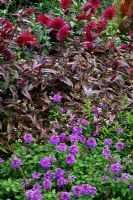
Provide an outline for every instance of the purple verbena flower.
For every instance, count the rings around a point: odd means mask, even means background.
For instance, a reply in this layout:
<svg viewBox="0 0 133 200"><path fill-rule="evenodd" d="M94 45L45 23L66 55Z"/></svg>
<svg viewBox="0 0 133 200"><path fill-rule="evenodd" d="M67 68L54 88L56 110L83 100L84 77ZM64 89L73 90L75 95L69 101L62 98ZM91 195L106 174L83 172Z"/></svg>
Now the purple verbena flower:
<svg viewBox="0 0 133 200"><path fill-rule="evenodd" d="M60 113L65 114L63 113L67 113L67 108L63 107L60 108Z"/></svg>
<svg viewBox="0 0 133 200"><path fill-rule="evenodd" d="M80 187L82 187L82 194L85 195L93 195L97 193L97 189L94 187L88 184L84 184Z"/></svg>
<svg viewBox="0 0 133 200"><path fill-rule="evenodd" d="M116 145L117 150L120 151L125 148L125 144L121 142L117 142Z"/></svg>
<svg viewBox="0 0 133 200"><path fill-rule="evenodd" d="M22 164L21 160L17 158L12 158L11 163L12 167L16 169L20 168Z"/></svg>
<svg viewBox="0 0 133 200"><path fill-rule="evenodd" d="M69 166L70 165L74 164L76 160L74 156L72 155L68 155L66 158L66 162Z"/></svg>
<svg viewBox="0 0 133 200"><path fill-rule="evenodd" d="M88 124L88 120L87 120L83 118L78 118L77 121L79 123L82 125L86 126Z"/></svg>
<svg viewBox="0 0 133 200"><path fill-rule="evenodd" d="M133 184L129 186L129 188L132 192L133 189Z"/></svg>
<svg viewBox="0 0 133 200"><path fill-rule="evenodd" d="M102 111L100 108L96 108L94 109L93 110L93 114L97 117L101 115Z"/></svg>
<svg viewBox="0 0 133 200"><path fill-rule="evenodd" d="M58 167L55 171L55 174L56 178L64 177L65 173L63 169L59 168Z"/></svg>
<svg viewBox="0 0 133 200"><path fill-rule="evenodd" d="M55 103L61 103L62 101L62 96L58 95L60 94L56 94L52 97L52 101Z"/></svg>
<svg viewBox="0 0 133 200"><path fill-rule="evenodd" d="M99 132L93 130L92 132L92 136L96 137L97 136L99 135Z"/></svg>
<svg viewBox="0 0 133 200"><path fill-rule="evenodd" d="M120 172L122 169L122 167L120 163L118 162L113 164L112 164L110 168L110 171L116 174Z"/></svg>
<svg viewBox="0 0 133 200"><path fill-rule="evenodd" d="M47 179L52 180L53 177L54 179L54 174L49 171L44 174L44 179Z"/></svg>
<svg viewBox="0 0 133 200"><path fill-rule="evenodd" d="M107 148L102 151L102 156L108 159L112 158L110 151L111 150Z"/></svg>
<svg viewBox="0 0 133 200"><path fill-rule="evenodd" d="M71 197L69 193L67 192L60 192L59 196L59 200L71 200Z"/></svg>
<svg viewBox="0 0 133 200"><path fill-rule="evenodd" d="M80 143L85 144L86 143L86 139L85 136L81 135L80 137L79 135L79 139Z"/></svg>
<svg viewBox="0 0 133 200"><path fill-rule="evenodd" d="M65 143L61 143L57 146L57 150L63 152L65 152L67 148L67 145Z"/></svg>
<svg viewBox="0 0 133 200"><path fill-rule="evenodd" d="M71 134L70 136L69 134L69 139L71 143L79 142L80 138L80 136L75 134Z"/></svg>
<svg viewBox="0 0 133 200"><path fill-rule="evenodd" d="M28 134L24 135L24 143L28 143L27 144L32 142L33 140L32 134Z"/></svg>
<svg viewBox="0 0 133 200"><path fill-rule="evenodd" d="M131 175L126 173L122 173L121 175L121 179L126 180L127 180L127 181L131 179Z"/></svg>
<svg viewBox="0 0 133 200"><path fill-rule="evenodd" d="M29 200L42 200L42 195L40 190L36 190L30 189L29 191L28 189L25 193L25 195L28 199Z"/></svg>
<svg viewBox="0 0 133 200"><path fill-rule="evenodd" d="M104 145L107 146L111 146L113 142L112 143L112 139L108 138L104 140Z"/></svg>
<svg viewBox="0 0 133 200"><path fill-rule="evenodd" d="M41 158L40 160L40 164L43 169L46 170L48 169L52 166L51 159L52 158L49 157L45 158Z"/></svg>
<svg viewBox="0 0 133 200"><path fill-rule="evenodd" d="M102 180L107 180L108 178L109 177L104 175L100 178L102 178Z"/></svg>
<svg viewBox="0 0 133 200"><path fill-rule="evenodd" d="M117 131L118 134L122 134L123 133L123 129L122 128L118 128Z"/></svg>
<svg viewBox="0 0 133 200"><path fill-rule="evenodd" d="M43 187L41 186L37 183L32 186L32 190L39 190Z"/></svg>
<svg viewBox="0 0 133 200"><path fill-rule="evenodd" d="M87 141L87 146L92 149L93 148L97 146L97 143L95 138L89 138Z"/></svg>
<svg viewBox="0 0 133 200"><path fill-rule="evenodd" d="M77 126L74 126L72 130L72 134L81 135L82 135L83 130L82 129L80 126L76 125Z"/></svg>
<svg viewBox="0 0 133 200"><path fill-rule="evenodd" d="M39 179L41 175L40 173L35 172L33 173L32 174L32 179Z"/></svg>
<svg viewBox="0 0 133 200"><path fill-rule="evenodd" d="M4 161L1 157L0 160L0 166Z"/></svg>
<svg viewBox="0 0 133 200"><path fill-rule="evenodd" d="M60 141L60 140L59 136L55 135L51 136L50 140L50 144L55 145L57 145Z"/></svg>
<svg viewBox="0 0 133 200"><path fill-rule="evenodd" d="M65 178L63 177L61 177L57 179L57 185L60 187L64 186L67 182Z"/></svg>
<svg viewBox="0 0 133 200"><path fill-rule="evenodd" d="M59 136L60 142L63 143L64 143L64 142L66 138L66 133L60 133Z"/></svg>
<svg viewBox="0 0 133 200"><path fill-rule="evenodd" d="M50 189L52 186L51 180L47 179L43 181L42 187L45 189Z"/></svg>
<svg viewBox="0 0 133 200"><path fill-rule="evenodd" d="M79 147L76 145L72 145L71 147L70 145L68 152L73 155L74 155L78 154L79 150Z"/></svg>
<svg viewBox="0 0 133 200"><path fill-rule="evenodd" d="M81 196L82 194L82 187L80 186L75 186L72 188L72 192L74 196Z"/></svg>

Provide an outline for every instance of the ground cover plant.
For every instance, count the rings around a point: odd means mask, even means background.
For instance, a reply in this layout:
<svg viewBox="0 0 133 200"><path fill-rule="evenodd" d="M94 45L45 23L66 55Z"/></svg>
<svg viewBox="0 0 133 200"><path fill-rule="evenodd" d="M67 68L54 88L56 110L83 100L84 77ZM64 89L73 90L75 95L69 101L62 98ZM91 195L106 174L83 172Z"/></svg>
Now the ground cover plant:
<svg viewBox="0 0 133 200"><path fill-rule="evenodd" d="M22 1L17 4L13 1L1 1L2 5L0 23L0 115L0 199L27 199L31 200L42 199L58 200L67 199L79 199L83 200L90 199L101 199L118 200L133 199L133 165L132 161L133 155L133 89L132 85L133 75L133 41L132 22L127 26L126 35L122 35L121 29L118 29L119 25L117 15L117 10L111 6L111 1L88 0L83 1L73 0L49 1L44 0L40 1Z"/></svg>

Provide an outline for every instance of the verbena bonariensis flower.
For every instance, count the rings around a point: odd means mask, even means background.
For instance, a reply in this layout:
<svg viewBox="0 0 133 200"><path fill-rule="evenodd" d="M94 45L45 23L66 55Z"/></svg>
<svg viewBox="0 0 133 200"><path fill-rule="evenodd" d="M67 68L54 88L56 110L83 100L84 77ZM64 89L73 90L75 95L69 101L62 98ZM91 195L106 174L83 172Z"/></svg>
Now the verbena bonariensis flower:
<svg viewBox="0 0 133 200"><path fill-rule="evenodd" d="M32 134L27 134L25 135L24 136L24 142L27 143L31 143L33 140Z"/></svg>
<svg viewBox="0 0 133 200"><path fill-rule="evenodd" d="M11 163L12 167L16 169L20 168L22 164L21 160L17 158L12 158Z"/></svg>
<svg viewBox="0 0 133 200"><path fill-rule="evenodd" d="M70 136L69 134L69 139L71 143L79 142L80 140L80 136L75 134L71 134Z"/></svg>
<svg viewBox="0 0 133 200"><path fill-rule="evenodd" d="M62 41L66 39L67 38L70 31L70 27L67 25L66 25L61 28L59 30L56 36L57 40Z"/></svg>
<svg viewBox="0 0 133 200"><path fill-rule="evenodd" d="M40 175L42 174L35 172L33 173L32 174L32 179L38 179L42 176Z"/></svg>
<svg viewBox="0 0 133 200"><path fill-rule="evenodd" d="M110 158L112 158L110 151L111 150L107 148L102 151L102 156L109 159Z"/></svg>
<svg viewBox="0 0 133 200"><path fill-rule="evenodd" d="M58 94L56 94L52 97L52 101L55 103L61 103L62 101L62 96Z"/></svg>
<svg viewBox="0 0 133 200"><path fill-rule="evenodd" d="M54 178L54 174L49 171L44 174L44 179L49 179L50 180Z"/></svg>
<svg viewBox="0 0 133 200"><path fill-rule="evenodd" d="M120 151L125 148L125 144L121 142L117 142L116 145L117 150Z"/></svg>
<svg viewBox="0 0 133 200"><path fill-rule="evenodd" d="M57 185L60 187L64 186L65 184L66 186L67 180L63 177L61 177L57 179Z"/></svg>
<svg viewBox="0 0 133 200"><path fill-rule="evenodd" d="M117 131L118 134L122 134L123 133L123 129L122 128L118 128Z"/></svg>
<svg viewBox="0 0 133 200"><path fill-rule="evenodd" d="M76 160L74 156L72 155L68 155L66 158L66 162L69 166L70 165L74 164Z"/></svg>
<svg viewBox="0 0 133 200"><path fill-rule="evenodd" d="M60 5L62 9L66 10L69 9L73 1L74 0L61 0L61 1Z"/></svg>
<svg viewBox="0 0 133 200"><path fill-rule="evenodd" d="M49 157L45 158L41 158L40 160L40 163L41 167L45 170L49 169L52 165L51 158Z"/></svg>
<svg viewBox="0 0 133 200"><path fill-rule="evenodd" d="M95 138L89 138L87 141L87 146L92 149L93 148L97 146L97 143Z"/></svg>
<svg viewBox="0 0 133 200"><path fill-rule="evenodd" d="M69 193L67 192L60 192L59 196L59 200L71 200L71 197Z"/></svg>
<svg viewBox="0 0 133 200"><path fill-rule="evenodd" d="M0 160L0 166L4 161L1 157Z"/></svg>
<svg viewBox="0 0 133 200"><path fill-rule="evenodd" d="M63 169L59 168L58 167L55 171L55 174L56 178L64 177L65 173Z"/></svg>
<svg viewBox="0 0 133 200"><path fill-rule="evenodd" d="M78 154L79 150L79 147L77 145L73 145L69 147L68 152L73 155L74 155Z"/></svg>
<svg viewBox="0 0 133 200"><path fill-rule="evenodd" d="M105 139L103 143L104 143L105 146L111 146L113 144L112 139L108 138L106 139Z"/></svg>
<svg viewBox="0 0 133 200"><path fill-rule="evenodd" d="M48 15L44 14L39 14L41 15L37 15L36 18L38 22L44 26L49 26L49 25L51 21L50 17Z"/></svg>
<svg viewBox="0 0 133 200"><path fill-rule="evenodd" d="M72 130L72 134L81 135L82 135L83 131L83 130L80 126L76 125L78 126L74 126Z"/></svg>
<svg viewBox="0 0 133 200"><path fill-rule="evenodd" d="M50 189L52 187L52 183L50 179L47 179L43 181L42 187L45 189Z"/></svg>
<svg viewBox="0 0 133 200"><path fill-rule="evenodd" d="M66 133L60 133L59 136L60 142L63 143L65 141L66 137Z"/></svg>
<svg viewBox="0 0 133 200"><path fill-rule="evenodd" d="M49 26L54 29L57 30L61 29L62 27L66 25L66 23L64 19L60 17L57 17L52 20L51 21Z"/></svg>
<svg viewBox="0 0 133 200"><path fill-rule="evenodd" d="M81 184L82 190L82 194L85 195L95 195L97 193L97 189L94 187L88 184L83 184L82 186Z"/></svg>
<svg viewBox="0 0 133 200"><path fill-rule="evenodd" d="M20 46L34 47L37 43L37 38L33 35L27 31L26 31L22 32L22 33L16 40L17 44Z"/></svg>
<svg viewBox="0 0 133 200"><path fill-rule="evenodd" d="M120 172L122 169L122 165L118 162L113 164L112 164L110 168L110 171L116 174Z"/></svg>
<svg viewBox="0 0 133 200"><path fill-rule="evenodd" d="M67 145L65 143L61 143L57 146L57 150L63 152L65 152L67 148Z"/></svg>
<svg viewBox="0 0 133 200"><path fill-rule="evenodd" d="M114 8L110 6L105 9L103 14L105 19L108 20L112 20L114 18L115 14L115 8Z"/></svg>
<svg viewBox="0 0 133 200"><path fill-rule="evenodd" d="M55 145L57 145L60 141L59 136L55 135L54 135L52 136L51 136L50 140L50 144Z"/></svg>
<svg viewBox="0 0 133 200"><path fill-rule="evenodd" d="M127 181L131 179L131 175L126 173L122 173L120 178L123 180L127 180Z"/></svg>
<svg viewBox="0 0 133 200"><path fill-rule="evenodd" d="M81 196L82 194L82 187L80 186L75 186L72 188L72 192L74 196Z"/></svg>

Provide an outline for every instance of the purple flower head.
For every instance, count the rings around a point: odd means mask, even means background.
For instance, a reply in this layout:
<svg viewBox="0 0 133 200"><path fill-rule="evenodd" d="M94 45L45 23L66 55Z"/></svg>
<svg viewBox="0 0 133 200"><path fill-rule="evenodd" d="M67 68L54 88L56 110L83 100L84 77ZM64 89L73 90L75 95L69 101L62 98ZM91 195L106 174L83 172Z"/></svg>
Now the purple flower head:
<svg viewBox="0 0 133 200"><path fill-rule="evenodd" d="M72 143L79 142L80 138L80 136L75 134L71 134L69 137L70 142Z"/></svg>
<svg viewBox="0 0 133 200"><path fill-rule="evenodd" d="M33 173L32 174L32 179L39 179L41 175L40 173L35 172Z"/></svg>
<svg viewBox="0 0 133 200"><path fill-rule="evenodd" d="M21 160L17 158L12 158L11 163L12 167L16 169L20 168L22 164Z"/></svg>
<svg viewBox="0 0 133 200"><path fill-rule="evenodd" d="M72 126L76 126L77 122L75 119L71 119L73 120L70 120L69 125Z"/></svg>
<svg viewBox="0 0 133 200"><path fill-rule="evenodd" d="M65 143L61 143L57 146L57 150L63 152L65 152L67 148L67 145Z"/></svg>
<svg viewBox="0 0 133 200"><path fill-rule="evenodd" d="M107 108L108 106L108 104L106 103L100 103L99 106L101 108Z"/></svg>
<svg viewBox="0 0 133 200"><path fill-rule="evenodd" d="M59 196L59 200L71 200L71 197L69 193L67 192L60 192Z"/></svg>
<svg viewBox="0 0 133 200"><path fill-rule="evenodd" d="M131 175L130 175L126 173L122 173L121 176L122 181L123 180L127 180L127 181L131 179Z"/></svg>
<svg viewBox="0 0 133 200"><path fill-rule="evenodd" d="M33 140L32 134L27 134L25 135L24 136L24 142L27 143L31 143Z"/></svg>
<svg viewBox="0 0 133 200"><path fill-rule="evenodd" d="M77 125L73 127L72 134L81 135L82 135L83 130L82 129L80 126Z"/></svg>
<svg viewBox="0 0 133 200"><path fill-rule="evenodd" d="M129 188L132 192L133 189L133 184L129 186Z"/></svg>
<svg viewBox="0 0 133 200"><path fill-rule="evenodd" d="M122 167L120 163L118 162L116 163L111 165L110 170L112 172L116 174L120 172L122 169Z"/></svg>
<svg viewBox="0 0 133 200"><path fill-rule="evenodd" d="M97 146L97 143L95 138L89 138L87 141L87 146L92 149L93 148Z"/></svg>
<svg viewBox="0 0 133 200"><path fill-rule="evenodd" d="M61 143L63 143L65 141L66 137L66 133L60 133L59 138Z"/></svg>
<svg viewBox="0 0 133 200"><path fill-rule="evenodd" d="M108 179L108 176L103 175L102 177L101 177L103 181Z"/></svg>
<svg viewBox="0 0 133 200"><path fill-rule="evenodd" d="M88 184L83 184L82 187L82 194L85 195L93 195L97 193L97 189L94 187Z"/></svg>
<svg viewBox="0 0 133 200"><path fill-rule="evenodd" d="M59 168L58 167L55 171L56 178L64 177L65 173L63 169Z"/></svg>
<svg viewBox="0 0 133 200"><path fill-rule="evenodd" d="M32 190L40 190L42 187L37 183L33 185Z"/></svg>
<svg viewBox="0 0 133 200"><path fill-rule="evenodd" d="M117 134L122 134L123 133L123 129L122 128L118 128L117 130Z"/></svg>
<svg viewBox="0 0 133 200"><path fill-rule="evenodd" d="M100 108L95 109L97 108L93 109L93 113L96 117L100 116L102 112Z"/></svg>
<svg viewBox="0 0 133 200"><path fill-rule="evenodd" d="M104 140L104 145L107 146L111 146L113 142L112 143L112 139L108 138Z"/></svg>
<svg viewBox="0 0 133 200"><path fill-rule="evenodd" d="M52 166L51 159L52 158L49 157L45 158L41 158L40 160L40 164L43 169L46 170L48 169Z"/></svg>
<svg viewBox="0 0 133 200"><path fill-rule="evenodd" d="M75 186L72 188L72 192L74 196L81 196L82 194L82 187L80 186Z"/></svg>
<svg viewBox="0 0 133 200"><path fill-rule="evenodd" d="M125 144L121 142L117 142L116 145L117 150L120 151L125 148Z"/></svg>
<svg viewBox="0 0 133 200"><path fill-rule="evenodd" d="M50 140L50 144L55 145L57 145L60 141L60 140L59 136L55 135L51 136Z"/></svg>
<svg viewBox="0 0 133 200"><path fill-rule="evenodd" d="M85 144L86 143L86 139L85 136L81 135L80 137L79 135L79 139L80 143Z"/></svg>
<svg viewBox="0 0 133 200"><path fill-rule="evenodd" d="M51 179L55 176L49 171L44 174L44 179L46 179L53 180Z"/></svg>
<svg viewBox="0 0 133 200"><path fill-rule="evenodd" d="M0 166L4 161L1 157L0 160Z"/></svg>
<svg viewBox="0 0 133 200"><path fill-rule="evenodd" d="M62 186L66 185L67 182L65 178L63 177L61 177L57 179L57 184L59 187L63 187Z"/></svg>
<svg viewBox="0 0 133 200"><path fill-rule="evenodd" d="M66 158L66 162L69 166L70 165L74 164L76 160L74 156L72 155L68 155Z"/></svg>
<svg viewBox="0 0 133 200"><path fill-rule="evenodd" d="M45 189L50 189L52 186L51 180L47 179L44 181L43 182L42 187Z"/></svg>
<svg viewBox="0 0 133 200"><path fill-rule="evenodd" d="M78 154L79 150L79 147L76 145L72 145L71 147L70 145L68 152L73 155L74 155Z"/></svg>
<svg viewBox="0 0 133 200"><path fill-rule="evenodd" d="M61 103L62 101L62 96L58 95L60 94L56 94L52 97L52 101L55 103Z"/></svg>
<svg viewBox="0 0 133 200"><path fill-rule="evenodd" d="M102 156L108 159L112 158L112 157L110 153L110 149L107 148L102 151Z"/></svg>
<svg viewBox="0 0 133 200"><path fill-rule="evenodd" d="M81 124L82 125L86 126L88 124L88 120L87 120L83 118L78 118L77 122Z"/></svg>
<svg viewBox="0 0 133 200"><path fill-rule="evenodd" d="M25 193L25 195L28 199L29 200L42 200L42 195L40 189L41 189L41 185L40 188L38 184L35 184L36 185L35 188L33 185L33 188L29 190L28 189ZM38 185L38 188L37 186Z"/></svg>

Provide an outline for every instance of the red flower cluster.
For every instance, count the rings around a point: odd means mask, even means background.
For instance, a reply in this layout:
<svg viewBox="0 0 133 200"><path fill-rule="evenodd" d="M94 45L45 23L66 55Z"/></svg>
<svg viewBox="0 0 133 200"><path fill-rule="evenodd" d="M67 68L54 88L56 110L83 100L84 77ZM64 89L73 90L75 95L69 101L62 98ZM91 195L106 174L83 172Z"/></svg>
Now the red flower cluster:
<svg viewBox="0 0 133 200"><path fill-rule="evenodd" d="M62 41L66 39L69 33L70 29L68 25L63 26L58 32L56 37L58 39L56 40Z"/></svg>
<svg viewBox="0 0 133 200"><path fill-rule="evenodd" d="M115 14L115 9L114 8L109 6L109 7L106 8L103 14L105 19L108 20L112 20L114 18Z"/></svg>
<svg viewBox="0 0 133 200"><path fill-rule="evenodd" d="M61 0L61 1L60 5L62 9L66 10L69 9L73 1L74 0Z"/></svg>
<svg viewBox="0 0 133 200"><path fill-rule="evenodd" d="M51 19L49 18L50 17L45 14L40 14L39 16L38 14L36 18L38 22L44 26L49 26L49 25L51 21Z"/></svg>
<svg viewBox="0 0 133 200"><path fill-rule="evenodd" d="M16 41L19 46L23 46L32 47L36 45L37 44L37 40L35 36L31 34L27 31L23 31L25 32L21 32L23 33L18 37Z"/></svg>
<svg viewBox="0 0 133 200"><path fill-rule="evenodd" d="M5 18L1 18L3 19L0 19L0 37L4 39L11 39L14 32L14 27L12 23L6 19Z"/></svg>
<svg viewBox="0 0 133 200"><path fill-rule="evenodd" d="M49 26L55 30L59 30L60 29L64 26L66 25L66 23L64 19L60 17L57 17L52 20L51 21Z"/></svg>

